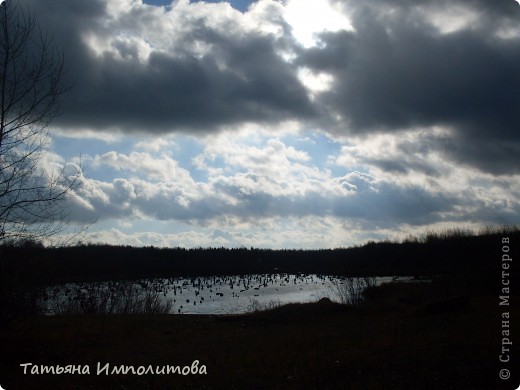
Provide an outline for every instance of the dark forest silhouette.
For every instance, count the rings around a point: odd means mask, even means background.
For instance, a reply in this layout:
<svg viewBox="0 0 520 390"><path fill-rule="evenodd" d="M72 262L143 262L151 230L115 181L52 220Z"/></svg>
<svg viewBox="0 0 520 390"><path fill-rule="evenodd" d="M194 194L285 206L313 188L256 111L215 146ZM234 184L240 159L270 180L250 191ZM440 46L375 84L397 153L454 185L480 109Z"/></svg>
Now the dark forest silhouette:
<svg viewBox="0 0 520 390"><path fill-rule="evenodd" d="M193 249L119 246L92 244L69 247L48 248L29 242L15 246L5 246L0 249L4 265L16 271L18 280L43 283L56 283L82 281L120 280L153 277L231 275L263 273L309 273L356 276L439 275L485 275L500 266L501 238L507 235L512 242L519 241L520 231L516 226L502 229L490 229L477 235L463 230L453 230L440 233L431 233L418 237L411 237L401 242L370 242L362 246L347 248L315 250L278 250L247 248L201 248Z"/></svg>

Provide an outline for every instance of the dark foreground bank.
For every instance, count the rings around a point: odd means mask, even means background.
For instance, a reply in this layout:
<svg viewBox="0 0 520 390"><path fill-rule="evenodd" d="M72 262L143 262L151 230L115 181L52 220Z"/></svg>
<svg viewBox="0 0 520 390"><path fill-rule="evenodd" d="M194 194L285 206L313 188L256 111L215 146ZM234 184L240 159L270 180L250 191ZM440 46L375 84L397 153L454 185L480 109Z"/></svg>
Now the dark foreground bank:
<svg viewBox="0 0 520 390"><path fill-rule="evenodd" d="M429 283L390 284L368 290L364 304L353 306L340 305L328 301L284 306L269 311L237 316L198 316L176 315L134 316L76 316L36 317L16 320L1 330L0 385L5 389L152 389L179 388L320 388L375 389L514 389L520 383L518 373L511 368L518 366L517 352L511 347L504 354L503 313L508 312L510 337L514 339L520 336L519 305L500 306L498 296L480 288L479 281L456 277L444 277ZM513 376L508 380L500 380L499 373L508 368ZM509 300L518 302L518 295L513 295Z"/></svg>

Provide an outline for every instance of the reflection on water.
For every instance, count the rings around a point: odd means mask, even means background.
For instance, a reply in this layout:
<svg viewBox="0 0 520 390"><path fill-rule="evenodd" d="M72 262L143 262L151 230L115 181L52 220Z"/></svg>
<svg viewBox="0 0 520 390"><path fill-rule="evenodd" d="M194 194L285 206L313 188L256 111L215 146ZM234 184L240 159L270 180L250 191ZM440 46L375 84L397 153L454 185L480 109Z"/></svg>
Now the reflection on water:
<svg viewBox="0 0 520 390"><path fill-rule="evenodd" d="M339 301L336 286L345 283L344 277L309 274L259 274L255 275L226 276L150 279L134 281L134 285L142 290L151 290L159 292L161 298L165 300L170 299L173 303L171 313L192 314L236 314L248 312L255 309L279 304L312 302L327 297L334 301ZM55 286L47 289L48 313L53 315L50 302L58 300L77 299L78 292L87 291L92 284L68 284L61 286ZM118 290L118 282L105 282L96 284L98 288ZM392 280L392 277L378 277L374 280L376 285Z"/></svg>

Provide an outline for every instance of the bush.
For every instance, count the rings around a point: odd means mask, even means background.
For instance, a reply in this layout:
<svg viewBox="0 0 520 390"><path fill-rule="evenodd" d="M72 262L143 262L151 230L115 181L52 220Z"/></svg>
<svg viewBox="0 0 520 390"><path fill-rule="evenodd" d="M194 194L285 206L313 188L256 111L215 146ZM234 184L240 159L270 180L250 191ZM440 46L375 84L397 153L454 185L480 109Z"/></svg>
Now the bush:
<svg viewBox="0 0 520 390"><path fill-rule="evenodd" d="M75 285L67 288L62 296L55 296L49 299L49 308L51 313L60 315L77 314L169 314L172 308L172 303L171 299L163 299L158 291L144 287L131 281L125 281L116 283L93 283L86 286Z"/></svg>
<svg viewBox="0 0 520 390"><path fill-rule="evenodd" d="M271 300L267 303L263 304L261 304L258 300L250 298L250 302L247 308L247 312L250 313L257 313L265 311L269 311L277 308L282 306L282 305L279 299L277 300Z"/></svg>
<svg viewBox="0 0 520 390"><path fill-rule="evenodd" d="M357 305L363 302L364 298L363 294L365 289L376 285L376 277L369 277L359 278L349 277L338 281L334 282L333 294L335 294L338 299L340 303L352 305Z"/></svg>

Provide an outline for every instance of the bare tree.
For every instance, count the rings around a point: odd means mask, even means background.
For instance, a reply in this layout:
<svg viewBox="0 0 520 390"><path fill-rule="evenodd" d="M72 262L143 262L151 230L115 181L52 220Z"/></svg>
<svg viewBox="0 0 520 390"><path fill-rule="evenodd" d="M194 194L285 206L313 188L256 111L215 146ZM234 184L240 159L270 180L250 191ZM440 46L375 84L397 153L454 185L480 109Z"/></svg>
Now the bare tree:
<svg viewBox="0 0 520 390"><path fill-rule="evenodd" d="M63 56L48 36L44 34L29 11L25 10L12 0L7 0L0 5L0 243L33 240L38 240L55 235L65 227L67 212L63 205L76 186L79 170L67 176L65 166L60 169L47 169L42 165L49 139L48 125L58 113L59 99L68 88L63 81L65 72Z"/></svg>

